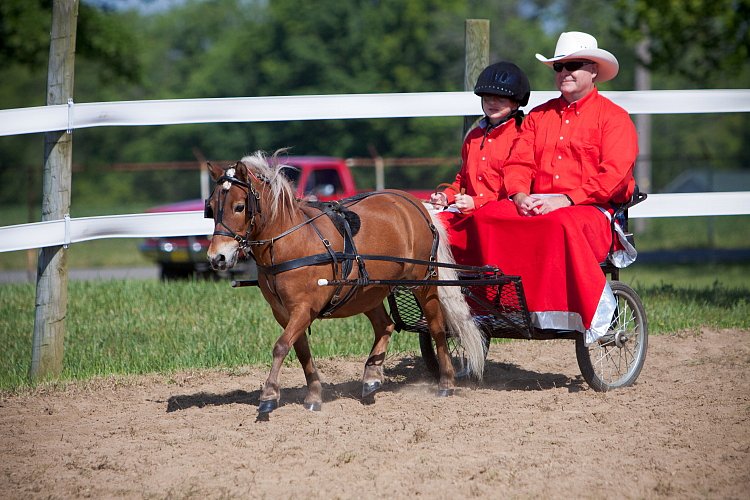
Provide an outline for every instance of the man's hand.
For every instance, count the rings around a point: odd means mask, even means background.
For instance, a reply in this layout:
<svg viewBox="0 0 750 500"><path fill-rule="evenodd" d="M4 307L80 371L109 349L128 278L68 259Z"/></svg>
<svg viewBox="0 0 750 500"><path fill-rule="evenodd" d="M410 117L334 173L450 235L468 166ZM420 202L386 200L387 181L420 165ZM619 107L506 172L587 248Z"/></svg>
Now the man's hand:
<svg viewBox="0 0 750 500"><path fill-rule="evenodd" d="M568 197L564 195L538 197L534 195L528 195L524 193L517 193L512 198L520 215L528 216L543 215L554 211L560 208L571 206L572 204Z"/></svg>

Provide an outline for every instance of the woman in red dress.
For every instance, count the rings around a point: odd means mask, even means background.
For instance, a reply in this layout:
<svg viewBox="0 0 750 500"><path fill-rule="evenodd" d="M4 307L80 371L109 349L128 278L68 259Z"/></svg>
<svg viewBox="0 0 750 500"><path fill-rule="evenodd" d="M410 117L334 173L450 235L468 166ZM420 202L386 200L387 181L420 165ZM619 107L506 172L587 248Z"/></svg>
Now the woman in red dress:
<svg viewBox="0 0 750 500"><path fill-rule="evenodd" d="M440 214L448 233L456 261L463 264L481 264L481 257L476 246L470 243L474 240L468 220L470 215L490 201L496 201L507 196L503 187L502 170L511 148L519 133L523 112L519 109L527 104L530 96L530 86L527 76L518 66L509 62L499 62L489 66L482 71L476 82L474 93L480 97L484 116L476 127L467 134L462 147L462 166L455 179L445 190L432 194L431 201L437 207L450 208Z"/></svg>

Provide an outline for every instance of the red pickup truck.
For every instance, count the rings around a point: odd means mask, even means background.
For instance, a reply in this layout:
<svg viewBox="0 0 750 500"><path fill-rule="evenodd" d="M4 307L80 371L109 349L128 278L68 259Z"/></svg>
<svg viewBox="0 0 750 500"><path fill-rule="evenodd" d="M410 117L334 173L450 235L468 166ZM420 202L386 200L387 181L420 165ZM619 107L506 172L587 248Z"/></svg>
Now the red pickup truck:
<svg viewBox="0 0 750 500"><path fill-rule="evenodd" d="M297 196L301 198L310 198L325 201L350 197L358 192L351 172L345 161L341 158L317 156L293 156L284 158L284 163L297 168L286 169L285 173L297 188ZM166 279L195 277L224 277L211 270L206 257L206 252L210 242L209 236L203 235L186 236L184 237L152 238L146 239L139 248L149 259L155 261L160 268L161 278ZM203 210L204 200L196 199L152 208L148 212L165 212ZM253 259L242 259L231 271L233 277L253 278L256 273ZM410 191L421 199L429 199L429 191Z"/></svg>

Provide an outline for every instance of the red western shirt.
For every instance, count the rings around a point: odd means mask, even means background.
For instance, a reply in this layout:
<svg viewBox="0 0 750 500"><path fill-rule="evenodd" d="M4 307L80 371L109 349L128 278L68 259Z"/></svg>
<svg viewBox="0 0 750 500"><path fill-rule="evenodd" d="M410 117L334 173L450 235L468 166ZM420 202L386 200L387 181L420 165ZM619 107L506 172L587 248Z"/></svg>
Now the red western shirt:
<svg viewBox="0 0 750 500"><path fill-rule="evenodd" d="M517 193L556 193L568 195L574 204L602 204L610 202L620 203L629 200L634 190L633 167L638 153L636 129L627 111L602 96L595 87L587 96L569 105L561 96L533 109L524 120L520 136L504 168L504 186L510 196Z"/></svg>
<svg viewBox="0 0 750 500"><path fill-rule="evenodd" d="M455 200L455 194L460 192L461 188L465 188L465 192L473 198L476 210L490 201L494 201L506 197L503 185L502 170L513 143L518 136L519 129L516 125L516 119L511 119L491 129L485 137L487 123L485 118L481 125L471 130L464 141L461 154L462 158L462 167L451 186L444 191L448 199L449 204Z"/></svg>

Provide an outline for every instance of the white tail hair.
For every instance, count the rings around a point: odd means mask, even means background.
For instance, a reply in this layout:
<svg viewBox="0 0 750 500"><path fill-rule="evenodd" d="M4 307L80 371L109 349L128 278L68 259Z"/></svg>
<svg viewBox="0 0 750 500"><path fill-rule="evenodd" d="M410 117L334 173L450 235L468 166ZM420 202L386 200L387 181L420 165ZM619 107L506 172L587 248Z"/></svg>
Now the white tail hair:
<svg viewBox="0 0 750 500"><path fill-rule="evenodd" d="M485 350L484 335L475 324L469 307L459 286L438 286L438 294L446 322L446 327L452 334L456 335L465 353L469 373L479 380L482 380L485 360ZM441 221L435 216L434 212L430 211L432 221L438 231L439 241L437 258L439 262L444 263L455 264L455 260L449 245L447 233ZM439 280L458 280L456 270L448 267L438 267Z"/></svg>

